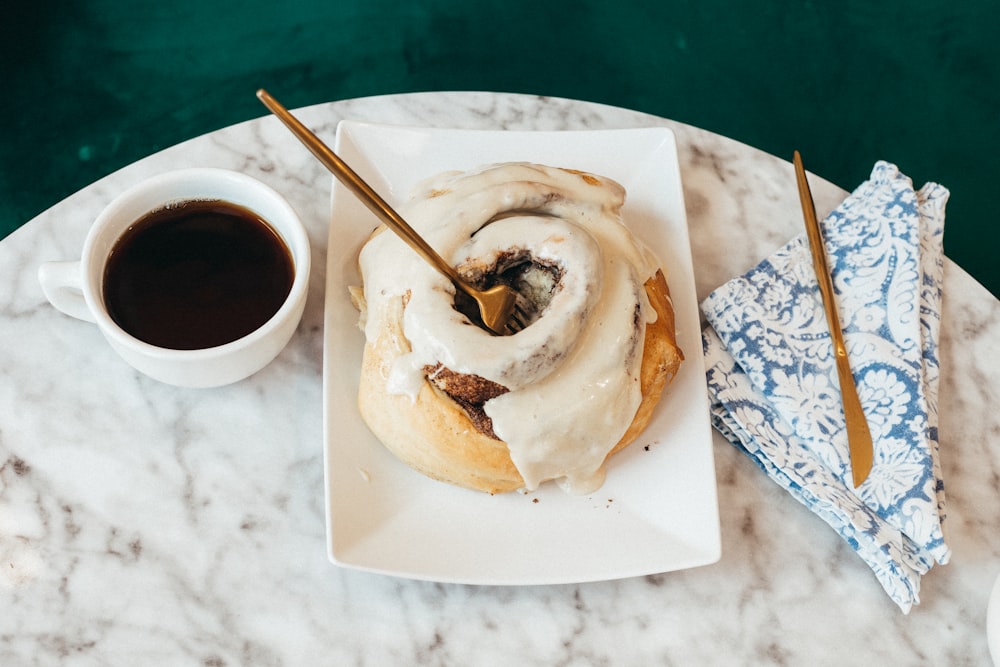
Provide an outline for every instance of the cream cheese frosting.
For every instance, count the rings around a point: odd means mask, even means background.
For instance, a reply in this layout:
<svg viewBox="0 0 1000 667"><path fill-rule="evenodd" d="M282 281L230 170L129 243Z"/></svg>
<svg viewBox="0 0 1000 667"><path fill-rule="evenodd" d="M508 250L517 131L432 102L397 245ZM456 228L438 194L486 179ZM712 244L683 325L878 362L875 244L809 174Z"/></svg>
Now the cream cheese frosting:
<svg viewBox="0 0 1000 667"><path fill-rule="evenodd" d="M657 318L642 285L659 268L655 257L626 227L620 218L626 190L613 180L581 172L527 163L505 163L486 166L471 172L446 172L420 183L399 213L459 272L472 278L491 271L505 256L526 259L558 268L559 280L548 302L530 326L511 336L496 336L477 326L455 308L455 287L391 232L372 237L359 254L368 314L363 324L368 341L375 340L385 307L404 297L403 332L411 350L394 359L386 379L388 392L415 397L425 379L425 367L441 364L455 372L481 376L510 390L483 405L496 435L504 441L528 491L553 478L575 493L587 493L603 483L602 463L631 423L642 397L639 380L645 324Z"/></svg>

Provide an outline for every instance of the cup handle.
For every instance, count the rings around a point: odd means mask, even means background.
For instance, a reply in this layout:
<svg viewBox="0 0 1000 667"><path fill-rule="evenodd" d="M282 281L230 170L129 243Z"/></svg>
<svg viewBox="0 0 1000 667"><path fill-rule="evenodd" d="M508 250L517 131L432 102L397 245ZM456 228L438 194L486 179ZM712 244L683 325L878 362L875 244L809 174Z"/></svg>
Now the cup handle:
<svg viewBox="0 0 1000 667"><path fill-rule="evenodd" d="M41 265L38 271L38 277L45 295L49 302L60 311L75 318L94 323L95 319L88 306L82 291L81 261L67 261L65 262L48 262Z"/></svg>

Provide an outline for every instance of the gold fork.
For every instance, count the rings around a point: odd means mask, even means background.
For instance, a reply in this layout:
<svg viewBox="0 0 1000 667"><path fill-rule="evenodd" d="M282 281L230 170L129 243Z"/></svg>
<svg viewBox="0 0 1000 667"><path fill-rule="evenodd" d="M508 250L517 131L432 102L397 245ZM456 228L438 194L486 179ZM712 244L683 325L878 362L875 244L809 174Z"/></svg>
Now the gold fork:
<svg viewBox="0 0 1000 667"><path fill-rule="evenodd" d="M304 125L263 88L256 92L258 98L329 170L383 222L423 258L452 282L455 287L477 303L480 316L487 329L496 335L508 335L516 333L524 328L528 320L527 314L517 303L517 291L502 283L482 291L466 281L386 202L360 176Z"/></svg>

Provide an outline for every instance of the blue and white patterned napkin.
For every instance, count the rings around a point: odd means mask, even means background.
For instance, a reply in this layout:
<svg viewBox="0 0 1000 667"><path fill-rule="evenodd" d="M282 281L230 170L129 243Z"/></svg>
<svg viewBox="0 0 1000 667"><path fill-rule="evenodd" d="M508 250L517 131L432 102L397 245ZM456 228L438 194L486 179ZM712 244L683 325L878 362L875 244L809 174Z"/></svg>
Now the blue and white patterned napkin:
<svg viewBox="0 0 1000 667"><path fill-rule="evenodd" d="M709 326L702 332L713 425L755 461L768 475L832 526L871 567L880 583L905 614L919 601L920 577L936 563L945 564L951 556L942 532L945 501L937 440L938 340L941 309L944 211L949 192L933 182L915 192L911 180L889 163L877 162L870 177L821 223L850 363L874 442L874 464L869 478L857 489L853 489L845 425L830 338L805 231L749 272L722 285L701 304Z"/></svg>

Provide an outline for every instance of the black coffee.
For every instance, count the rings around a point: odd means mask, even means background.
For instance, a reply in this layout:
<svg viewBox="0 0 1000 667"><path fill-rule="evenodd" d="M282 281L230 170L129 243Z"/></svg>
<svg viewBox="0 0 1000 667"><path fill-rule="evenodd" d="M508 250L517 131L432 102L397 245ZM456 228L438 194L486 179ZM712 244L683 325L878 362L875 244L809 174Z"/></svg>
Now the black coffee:
<svg viewBox="0 0 1000 667"><path fill-rule="evenodd" d="M249 209L223 201L195 200L153 211L137 221L116 241L104 270L103 295L109 314L122 329L138 339L160 347L184 350L208 348L231 342L256 330L274 315L288 296L294 277L293 261L286 244L265 221Z"/></svg>

